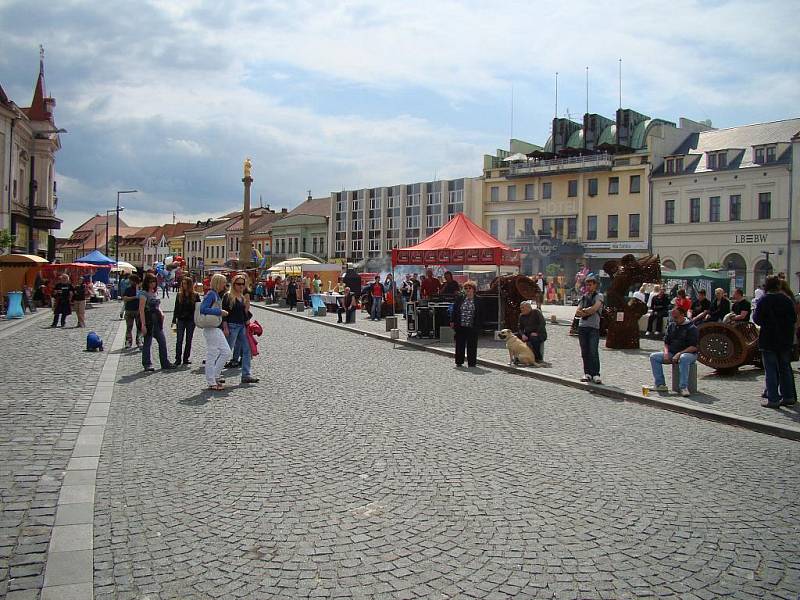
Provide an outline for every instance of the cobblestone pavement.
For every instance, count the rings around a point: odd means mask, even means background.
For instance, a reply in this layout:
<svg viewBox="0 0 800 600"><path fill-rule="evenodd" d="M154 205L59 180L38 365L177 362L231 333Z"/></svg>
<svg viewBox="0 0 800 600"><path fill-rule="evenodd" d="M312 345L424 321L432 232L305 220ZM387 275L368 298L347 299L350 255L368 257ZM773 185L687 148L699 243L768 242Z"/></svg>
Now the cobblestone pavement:
<svg viewBox="0 0 800 600"><path fill-rule="evenodd" d="M202 334L196 342L192 368L144 375L135 353L122 359L98 472L95 517L95 598L159 599L348 597L357 598L796 598L800 588L800 528L794 503L800 491L800 444L666 411L659 411L489 369L456 370L449 359L272 313L256 313L266 332L253 370L263 383L243 388L229 372L227 392L209 395L201 373Z"/></svg>
<svg viewBox="0 0 800 600"><path fill-rule="evenodd" d="M70 317L66 329L49 329L51 314L32 317L26 316L24 321L5 324L0 341L0 461L0 598L37 598L43 583L43 571L63 476L106 354L84 352L86 332L94 329L106 340L110 340L119 322L112 320L117 307L108 305L87 310L88 329L73 328L75 317Z"/></svg>
<svg viewBox="0 0 800 600"><path fill-rule="evenodd" d="M760 406L761 394L764 388L764 371L753 367L744 367L732 376L720 376L712 369L698 363L698 393L684 399L675 393L660 395L671 400L742 416L795 426L800 425L800 404L779 409L767 409ZM604 385L616 387L625 391L640 394L644 385L654 385L649 360L649 353L663 350L663 341L643 338L640 350L613 350L605 348L605 340L600 341L600 358ZM546 372L577 379L582 375L580 352L577 337L568 336L569 324L574 313L575 307L545 306L543 311L547 319L554 313L560 321L558 325L548 324L548 339L545 345ZM503 343L494 341L489 336L481 337L478 357L508 363L508 354ZM367 331L385 333L385 322L369 322L367 313L359 313L355 327ZM452 344L422 339L420 343L442 348L451 348ZM336 322L336 314L323 317L311 317L309 312L305 312L309 318ZM400 317L401 336L405 339L405 323ZM668 386L670 384L670 367L664 368ZM651 392L654 397L659 394Z"/></svg>

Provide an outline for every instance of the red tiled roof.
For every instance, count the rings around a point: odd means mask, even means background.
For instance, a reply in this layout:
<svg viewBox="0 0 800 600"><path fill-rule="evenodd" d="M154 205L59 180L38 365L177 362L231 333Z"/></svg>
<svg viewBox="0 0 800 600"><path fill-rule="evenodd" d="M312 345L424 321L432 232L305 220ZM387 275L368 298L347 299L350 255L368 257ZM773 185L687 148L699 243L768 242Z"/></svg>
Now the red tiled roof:
<svg viewBox="0 0 800 600"><path fill-rule="evenodd" d="M293 209L285 216L304 215L313 215L330 217L331 213L331 197L324 197L322 198L317 198L305 201Z"/></svg>
<svg viewBox="0 0 800 600"><path fill-rule="evenodd" d="M43 60L40 60L40 69L32 101L30 107L22 109L31 121L52 121L53 116L49 108L48 103L52 102L52 98L47 97L45 93L44 74Z"/></svg>

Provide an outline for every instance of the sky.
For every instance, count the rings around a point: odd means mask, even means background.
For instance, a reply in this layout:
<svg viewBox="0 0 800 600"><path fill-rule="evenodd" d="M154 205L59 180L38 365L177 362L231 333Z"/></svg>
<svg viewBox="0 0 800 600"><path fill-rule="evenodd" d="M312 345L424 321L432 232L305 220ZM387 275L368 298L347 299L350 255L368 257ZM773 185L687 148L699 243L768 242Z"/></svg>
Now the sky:
<svg viewBox="0 0 800 600"><path fill-rule="evenodd" d="M405 0L399 2L350 0L113 2L53 0L0 0L0 83L16 105L29 106L39 66L39 45L44 45L47 92L56 99L56 125L65 129L56 161L62 236L93 214L114 208L117 190L140 190L123 198L123 219L131 225L156 224L203 219L242 207L242 161L249 156L253 163L252 202L292 209L308 195L327 196L334 191L481 175L482 156L508 146L510 136L544 146L556 108L554 89L558 71L558 114L581 117L586 107L586 70L589 66L589 110L612 118L619 103L619 58L622 62L622 104L639 112L675 122L682 116L726 127L800 116L800 58L796 31L800 16L800 0L687 0L620 2L527 0L506 2Z"/></svg>

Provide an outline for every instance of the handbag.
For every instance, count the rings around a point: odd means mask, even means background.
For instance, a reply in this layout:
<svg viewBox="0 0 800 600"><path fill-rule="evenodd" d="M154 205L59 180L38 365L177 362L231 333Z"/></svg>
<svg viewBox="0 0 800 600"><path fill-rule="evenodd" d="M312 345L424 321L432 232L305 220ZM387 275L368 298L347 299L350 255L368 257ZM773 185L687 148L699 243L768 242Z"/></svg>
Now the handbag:
<svg viewBox="0 0 800 600"><path fill-rule="evenodd" d="M219 315L202 314L200 311L201 303L195 303L194 320L196 326L203 329L210 328L215 328L220 326L222 322L222 317ZM214 306L218 305L215 301Z"/></svg>

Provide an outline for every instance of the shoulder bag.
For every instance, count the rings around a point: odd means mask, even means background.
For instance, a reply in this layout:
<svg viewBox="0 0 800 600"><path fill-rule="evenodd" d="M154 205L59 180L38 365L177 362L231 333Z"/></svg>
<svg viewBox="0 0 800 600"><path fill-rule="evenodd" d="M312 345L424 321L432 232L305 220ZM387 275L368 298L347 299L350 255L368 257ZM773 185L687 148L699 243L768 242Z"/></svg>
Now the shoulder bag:
<svg viewBox="0 0 800 600"><path fill-rule="evenodd" d="M208 328L215 328L220 326L222 322L222 318L221 315L202 314L200 311L201 307L201 303L195 303L194 320L196 326L203 329ZM219 302L215 302L213 306L217 306Z"/></svg>

